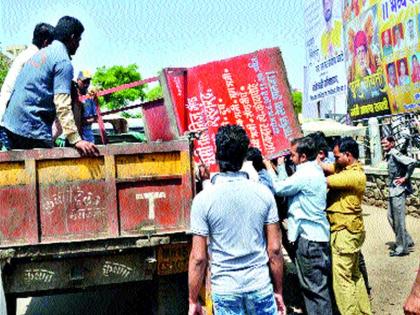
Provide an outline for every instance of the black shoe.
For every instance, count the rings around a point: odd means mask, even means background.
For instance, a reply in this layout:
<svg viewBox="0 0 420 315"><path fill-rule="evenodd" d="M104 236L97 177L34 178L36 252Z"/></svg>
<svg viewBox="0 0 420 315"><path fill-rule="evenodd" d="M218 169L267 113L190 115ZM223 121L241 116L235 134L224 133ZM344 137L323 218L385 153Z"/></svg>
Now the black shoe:
<svg viewBox="0 0 420 315"><path fill-rule="evenodd" d="M408 248L412 248L416 245L414 244L416 243L412 242L408 244Z"/></svg>
<svg viewBox="0 0 420 315"><path fill-rule="evenodd" d="M390 257L397 257L409 255L409 253L407 252L403 252L391 251L389 254Z"/></svg>

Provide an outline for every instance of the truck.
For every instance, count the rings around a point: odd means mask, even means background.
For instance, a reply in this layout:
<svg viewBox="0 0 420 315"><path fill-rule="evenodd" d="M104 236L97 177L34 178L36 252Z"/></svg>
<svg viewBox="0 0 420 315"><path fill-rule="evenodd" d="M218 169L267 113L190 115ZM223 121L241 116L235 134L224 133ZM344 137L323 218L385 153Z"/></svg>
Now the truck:
<svg viewBox="0 0 420 315"><path fill-rule="evenodd" d="M190 240L186 233L194 187L191 164L191 147L188 139L162 143L128 144L114 144L99 148L101 154L97 157L82 158L73 149L63 148L2 153L0 159L1 243L1 259L6 263L3 269L3 281L10 315L15 311L16 297L63 292L70 290L136 281L151 280L159 276L186 272Z"/></svg>
<svg viewBox="0 0 420 315"><path fill-rule="evenodd" d="M195 194L194 163L204 163L215 171L214 138L218 126L227 123L241 123L250 135L251 143L260 147L266 156L280 154L288 145L288 139L301 135L294 113L284 67L279 49L267 49L249 54L192 68L165 68L158 79L163 89L163 98L140 104L143 115L147 143L108 143L102 117L107 114L97 109L97 117L103 145L99 146L99 157L82 157L72 148L17 150L0 153L0 257L4 290L6 295L8 314L16 314L16 297L51 294L142 281L153 281L157 288L154 292L155 314L183 314L187 312L186 274L192 238L188 233L191 204ZM211 313L209 290L203 290L203 300ZM168 287L173 275L184 275L180 281ZM127 88L152 80L144 80L120 87ZM102 91L98 95L115 92L118 88Z"/></svg>

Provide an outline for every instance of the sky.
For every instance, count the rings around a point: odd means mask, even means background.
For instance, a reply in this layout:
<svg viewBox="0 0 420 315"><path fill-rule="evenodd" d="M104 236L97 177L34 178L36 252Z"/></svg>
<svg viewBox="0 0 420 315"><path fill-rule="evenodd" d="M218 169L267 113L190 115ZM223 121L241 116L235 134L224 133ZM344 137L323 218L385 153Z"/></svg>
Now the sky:
<svg viewBox="0 0 420 315"><path fill-rule="evenodd" d="M303 0L168 0L164 1L148 0L82 0L0 0L0 45L2 49L12 45L26 45L31 42L34 26L41 21L55 25L60 17L68 15L78 18L85 27L79 49L73 59L75 75L81 70L89 69L92 73L100 66L126 65L136 63L143 78L155 76L163 67L189 67L252 52L259 49L274 47L280 47L286 67L291 88L303 89L304 41Z"/></svg>

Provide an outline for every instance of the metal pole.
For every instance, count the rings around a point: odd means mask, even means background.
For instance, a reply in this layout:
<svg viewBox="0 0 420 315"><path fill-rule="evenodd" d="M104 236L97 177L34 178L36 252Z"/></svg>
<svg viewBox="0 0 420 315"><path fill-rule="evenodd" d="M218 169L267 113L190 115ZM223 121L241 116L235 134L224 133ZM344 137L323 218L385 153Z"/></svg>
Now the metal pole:
<svg viewBox="0 0 420 315"><path fill-rule="evenodd" d="M369 118L368 122L369 138L370 145L371 159L371 163L373 166L378 164L381 162L382 158L382 152L380 134L378 119L374 117L370 118Z"/></svg>

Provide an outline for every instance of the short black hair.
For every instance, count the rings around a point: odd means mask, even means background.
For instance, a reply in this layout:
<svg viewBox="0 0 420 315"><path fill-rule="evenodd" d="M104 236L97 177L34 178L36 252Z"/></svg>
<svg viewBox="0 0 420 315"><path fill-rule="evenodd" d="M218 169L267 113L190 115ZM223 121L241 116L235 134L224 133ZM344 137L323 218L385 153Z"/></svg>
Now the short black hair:
<svg viewBox="0 0 420 315"><path fill-rule="evenodd" d="M394 137L395 136L387 136L383 138L385 139L389 142L394 142L395 144L396 141Z"/></svg>
<svg viewBox="0 0 420 315"><path fill-rule="evenodd" d="M311 137L307 136L305 137L300 139L297 143L296 152L300 155L305 154L308 161L313 161L315 160L317 156L319 151L317 149L314 141Z"/></svg>
<svg viewBox="0 0 420 315"><path fill-rule="evenodd" d="M54 39L60 41L64 43L68 41L71 37L73 35L77 37L77 36L81 36L84 30L84 28L81 22L77 19L73 17L67 16L63 16L65 17L60 18L54 31Z"/></svg>
<svg viewBox="0 0 420 315"><path fill-rule="evenodd" d="M40 49L41 49L46 39L50 45L54 38L54 28L52 25L45 23L40 23L36 25L34 30L33 35L32 43Z"/></svg>
<svg viewBox="0 0 420 315"><path fill-rule="evenodd" d="M256 170L258 172L262 170L262 169L266 169L266 168L263 162L263 159L261 151L258 148L254 147L250 147L248 150L246 159L249 161L252 161L253 166Z"/></svg>
<svg viewBox="0 0 420 315"><path fill-rule="evenodd" d="M294 138L290 141L290 145L293 146L297 144L302 138L303 140L303 137L299 137L301 138Z"/></svg>
<svg viewBox="0 0 420 315"><path fill-rule="evenodd" d="M219 164L221 172L231 171L235 172L240 170L247 154L248 148L250 142L245 130L241 126L237 125L226 125L220 127L216 135L216 158Z"/></svg>
<svg viewBox="0 0 420 315"><path fill-rule="evenodd" d="M313 140L317 149L318 153L322 151L325 155L328 155L328 151L330 150L328 144L326 140L325 135L322 131L317 131L317 132L309 134L308 137L311 137Z"/></svg>
<svg viewBox="0 0 420 315"><path fill-rule="evenodd" d="M335 146L339 146L338 147L341 153L343 153L347 152L351 153L354 158L357 159L359 158L359 147L358 143L351 137L348 136L337 139Z"/></svg>

